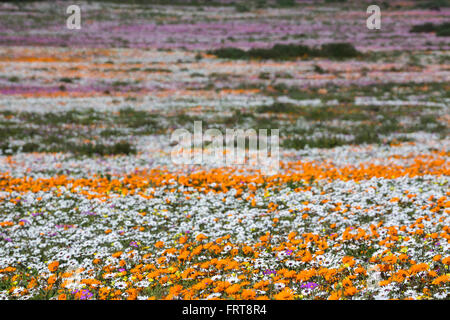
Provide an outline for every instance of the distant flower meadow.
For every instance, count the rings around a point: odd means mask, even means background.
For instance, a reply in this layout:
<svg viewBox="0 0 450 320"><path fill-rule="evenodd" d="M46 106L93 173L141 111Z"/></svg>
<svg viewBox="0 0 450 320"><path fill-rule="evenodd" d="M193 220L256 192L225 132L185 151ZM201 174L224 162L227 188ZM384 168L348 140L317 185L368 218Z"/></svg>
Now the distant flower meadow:
<svg viewBox="0 0 450 320"><path fill-rule="evenodd" d="M388 8L382 7L381 30L368 30L365 23L367 3L298 1L288 7L275 4L259 7L251 2L244 7L223 1L211 6L190 4L164 5L120 4L112 1L82 2L81 30L65 29L65 2L0 3L0 299L102 300L133 299L262 299L342 299L448 299L450 286L449 90L450 70L448 37L445 32L412 27L429 23L439 27L448 21L449 8L421 8L413 2L391 1ZM171 134L178 129L194 130L194 122L201 121L204 129L280 129L279 171L268 175L257 165L210 162L178 164L173 163ZM280 48L293 48L288 58L264 58ZM300 43L318 54L297 54ZM323 49L329 44L338 44L335 51ZM238 49L255 54L245 58ZM351 56L340 49L351 48Z"/></svg>

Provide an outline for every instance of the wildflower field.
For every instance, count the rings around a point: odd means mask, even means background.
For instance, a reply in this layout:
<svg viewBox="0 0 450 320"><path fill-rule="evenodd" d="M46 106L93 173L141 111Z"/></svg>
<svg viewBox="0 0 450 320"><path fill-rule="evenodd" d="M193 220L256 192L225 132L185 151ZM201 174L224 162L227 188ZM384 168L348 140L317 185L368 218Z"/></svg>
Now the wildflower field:
<svg viewBox="0 0 450 320"><path fill-rule="evenodd" d="M66 1L1 2L0 10L0 299L345 299L449 299L450 275L449 103L450 99L450 10L443 1L390 1L381 5L381 30L369 30L366 25L368 1L218 1L203 5L202 1L147 2L81 1L81 30L66 29ZM210 160L197 164L173 163L171 133L180 128L193 131L195 121L201 121L204 128L279 129L279 171L267 176L255 165L222 165Z"/></svg>

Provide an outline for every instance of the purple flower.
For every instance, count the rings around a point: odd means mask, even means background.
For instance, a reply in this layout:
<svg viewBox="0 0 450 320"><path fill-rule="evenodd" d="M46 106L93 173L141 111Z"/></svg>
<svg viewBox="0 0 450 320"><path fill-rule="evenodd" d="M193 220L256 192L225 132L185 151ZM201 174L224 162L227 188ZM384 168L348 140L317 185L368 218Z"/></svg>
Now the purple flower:
<svg viewBox="0 0 450 320"><path fill-rule="evenodd" d="M89 290L85 289L81 291L80 301L81 300L86 300L90 299L93 295Z"/></svg>
<svg viewBox="0 0 450 320"><path fill-rule="evenodd" d="M84 212L81 214L93 216L97 214L96 213L91 211L87 211L85 212Z"/></svg>
<svg viewBox="0 0 450 320"><path fill-rule="evenodd" d="M313 282L307 282L306 284L302 284L301 287L302 288L307 288L312 290L316 288L319 285Z"/></svg>
<svg viewBox="0 0 450 320"><path fill-rule="evenodd" d="M268 270L270 269L266 270L263 272L263 274L268 275L272 274L276 274L276 271L274 270Z"/></svg>
<svg viewBox="0 0 450 320"><path fill-rule="evenodd" d="M132 246L138 248L139 246L137 242L136 241L132 241L130 244L130 246Z"/></svg>

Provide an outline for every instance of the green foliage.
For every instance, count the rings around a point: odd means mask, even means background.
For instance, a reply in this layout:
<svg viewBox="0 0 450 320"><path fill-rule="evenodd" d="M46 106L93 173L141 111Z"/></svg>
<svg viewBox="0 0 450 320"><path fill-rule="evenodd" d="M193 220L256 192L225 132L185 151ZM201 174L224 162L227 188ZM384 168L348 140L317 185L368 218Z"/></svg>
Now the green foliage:
<svg viewBox="0 0 450 320"><path fill-rule="evenodd" d="M450 36L450 23L445 23L437 27L436 32L436 34L437 36L448 37Z"/></svg>
<svg viewBox="0 0 450 320"><path fill-rule="evenodd" d="M294 0L276 0L277 5L281 7L292 7L296 5L296 1Z"/></svg>
<svg viewBox="0 0 450 320"><path fill-rule="evenodd" d="M220 58L235 59L244 59L248 58L248 55L246 51L242 50L243 49L228 47L230 48L222 48L215 50L214 50L210 52Z"/></svg>
<svg viewBox="0 0 450 320"><path fill-rule="evenodd" d="M307 137L303 137L286 139L282 142L282 147L290 149L304 149L307 145L311 148L332 148L346 144L346 142L334 136L325 136L320 138L312 139Z"/></svg>
<svg viewBox="0 0 450 320"><path fill-rule="evenodd" d="M410 30L410 32L414 33L418 33L427 32L425 33L435 32L435 25L432 23L423 23L425 24L418 25L414 25Z"/></svg>
<svg viewBox="0 0 450 320"><path fill-rule="evenodd" d="M256 112L261 113L294 113L296 112L300 109L291 104L282 103L276 102L271 105L261 106L256 109Z"/></svg>
<svg viewBox="0 0 450 320"><path fill-rule="evenodd" d="M438 25L436 25L432 23L423 23L425 24L417 25L413 26L410 30L411 33L429 33L434 32L438 36L446 36L444 37L450 36L450 22L446 22Z"/></svg>
<svg viewBox="0 0 450 320"><path fill-rule="evenodd" d="M432 1L421 2L417 4L416 5L417 8L423 9L436 10L440 10L440 8L449 7L450 7L450 1L448 0L430 0Z"/></svg>
<svg viewBox="0 0 450 320"><path fill-rule="evenodd" d="M135 154L136 150L130 143L126 142L118 142L112 145L96 144L89 143L70 147L69 146L69 150L76 154L89 156L96 155L104 156L107 155L120 155L120 154L124 155Z"/></svg>
<svg viewBox="0 0 450 320"><path fill-rule="evenodd" d="M356 50L352 44L348 43L328 43L330 44L326 44L322 45L319 55L325 57L338 59L351 58L357 57L361 55L361 53Z"/></svg>
<svg viewBox="0 0 450 320"><path fill-rule="evenodd" d="M292 60L297 58L318 57L325 57L333 59L337 59L352 58L361 56L361 53L356 50L352 44L348 43L332 43L323 45L320 49L310 48L307 46L299 44L276 44L271 48L253 48L247 51L237 48L231 48L231 47L214 50L210 52L220 58L233 59L261 59L265 60L269 59L276 60Z"/></svg>
<svg viewBox="0 0 450 320"><path fill-rule="evenodd" d="M239 3L235 5L235 8L237 12L247 12L251 11L250 7L244 3Z"/></svg>

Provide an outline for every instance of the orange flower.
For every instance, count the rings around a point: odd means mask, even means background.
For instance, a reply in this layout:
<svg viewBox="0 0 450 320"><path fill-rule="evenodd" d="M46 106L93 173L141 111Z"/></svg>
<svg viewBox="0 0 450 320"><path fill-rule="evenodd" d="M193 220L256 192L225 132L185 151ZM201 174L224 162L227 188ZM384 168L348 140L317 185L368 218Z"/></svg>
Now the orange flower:
<svg viewBox="0 0 450 320"><path fill-rule="evenodd" d="M395 264L397 261L397 257L394 255L388 255L390 256L386 256L382 258L382 261L388 264Z"/></svg>
<svg viewBox="0 0 450 320"><path fill-rule="evenodd" d="M138 296L137 290L133 288L129 288L131 289L126 290L126 294L127 292L128 294L127 300L136 300L137 298L137 294Z"/></svg>
<svg viewBox="0 0 450 320"><path fill-rule="evenodd" d="M339 291L335 291L337 292L332 292L328 299L329 300L339 300L341 296L341 292Z"/></svg>
<svg viewBox="0 0 450 320"><path fill-rule="evenodd" d="M112 257L117 258L121 256L122 255L122 251L118 251L120 252L117 252L113 254L112 253Z"/></svg>
<svg viewBox="0 0 450 320"><path fill-rule="evenodd" d="M350 256L346 256L342 258L342 261L344 265L349 265L347 266L351 267L355 264L354 257Z"/></svg>
<svg viewBox="0 0 450 320"><path fill-rule="evenodd" d="M250 289L244 289L241 295L242 299L247 300L253 300L255 298L256 294L256 292L254 290Z"/></svg>
<svg viewBox="0 0 450 320"><path fill-rule="evenodd" d="M154 246L157 248L162 248L164 246L164 242L163 241L160 241L156 242Z"/></svg>
<svg viewBox="0 0 450 320"><path fill-rule="evenodd" d="M178 257L179 260L185 260L187 259L189 255L189 251L183 251Z"/></svg>
<svg viewBox="0 0 450 320"><path fill-rule="evenodd" d="M440 285L442 283L450 282L450 276L448 275L443 275L437 278L432 281L432 284L436 285Z"/></svg>
<svg viewBox="0 0 450 320"><path fill-rule="evenodd" d="M221 292L223 291L231 285L231 283L227 281L220 281L216 283L216 286L213 291L216 292Z"/></svg>
<svg viewBox="0 0 450 320"><path fill-rule="evenodd" d="M47 281L49 285L51 285L55 283L57 279L55 275L52 274L48 279Z"/></svg>
<svg viewBox="0 0 450 320"><path fill-rule="evenodd" d="M59 265L59 262L58 261L55 261L51 262L48 266L49 271L53 273L54 272L58 269Z"/></svg>
<svg viewBox="0 0 450 320"><path fill-rule="evenodd" d="M312 256L309 250L306 250L304 255L301 260L304 262L308 262L312 260L313 257Z"/></svg>
<svg viewBox="0 0 450 320"><path fill-rule="evenodd" d="M179 238L179 243L182 244L186 243L188 239L188 237L187 236L183 236Z"/></svg>
<svg viewBox="0 0 450 320"><path fill-rule="evenodd" d="M392 282L389 280L382 280L384 281L380 281L379 284L381 286L385 286L389 284L390 283Z"/></svg>
<svg viewBox="0 0 450 320"><path fill-rule="evenodd" d="M346 288L344 294L348 296L353 296L356 292L357 294L357 289L355 287L351 286L351 287Z"/></svg>
<svg viewBox="0 0 450 320"><path fill-rule="evenodd" d="M411 267L409 271L411 274L415 274L422 271L426 271L430 268L429 267L426 263L419 263L421 264L416 264L412 266Z"/></svg>
<svg viewBox="0 0 450 320"><path fill-rule="evenodd" d="M366 270L364 268L360 267L359 267L355 269L355 272L359 274L364 274L364 275L366 274Z"/></svg>
<svg viewBox="0 0 450 320"><path fill-rule="evenodd" d="M347 278L342 281L342 285L346 288L348 288L352 286L353 285L351 280Z"/></svg>
<svg viewBox="0 0 450 320"><path fill-rule="evenodd" d="M169 290L169 294L170 294L174 296L176 296L180 294L183 289L183 286L179 285L174 285L176 286L172 286Z"/></svg>
<svg viewBox="0 0 450 320"><path fill-rule="evenodd" d="M263 242L267 242L269 239L269 233L266 233L266 235L260 237L260 241Z"/></svg>
<svg viewBox="0 0 450 320"><path fill-rule="evenodd" d="M203 234L200 234L196 236L196 241L200 241L199 242L208 238Z"/></svg>
<svg viewBox="0 0 450 320"><path fill-rule="evenodd" d="M243 250L244 254L249 254L253 252L253 248L249 246L244 246L242 250Z"/></svg>
<svg viewBox="0 0 450 320"><path fill-rule="evenodd" d="M238 284L234 284L232 285L225 290L226 293L230 295L237 293L240 289L241 286Z"/></svg>
<svg viewBox="0 0 450 320"><path fill-rule="evenodd" d="M428 276L433 277L437 277L437 273L434 271L429 271L428 274Z"/></svg>
<svg viewBox="0 0 450 320"><path fill-rule="evenodd" d="M286 287L282 290L282 291L275 295L274 296L275 299L278 300L292 300L293 298L293 294L292 290Z"/></svg>

